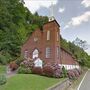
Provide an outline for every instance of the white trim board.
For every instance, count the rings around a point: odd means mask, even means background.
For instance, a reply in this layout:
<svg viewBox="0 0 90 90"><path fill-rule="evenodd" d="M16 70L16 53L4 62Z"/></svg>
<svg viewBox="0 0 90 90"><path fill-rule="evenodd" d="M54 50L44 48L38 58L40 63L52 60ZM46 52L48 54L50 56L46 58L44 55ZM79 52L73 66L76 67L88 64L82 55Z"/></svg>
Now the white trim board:
<svg viewBox="0 0 90 90"><path fill-rule="evenodd" d="M68 70L77 68L78 69L79 69L79 65L73 65L63 64L59 64L59 66L63 67L63 66Z"/></svg>

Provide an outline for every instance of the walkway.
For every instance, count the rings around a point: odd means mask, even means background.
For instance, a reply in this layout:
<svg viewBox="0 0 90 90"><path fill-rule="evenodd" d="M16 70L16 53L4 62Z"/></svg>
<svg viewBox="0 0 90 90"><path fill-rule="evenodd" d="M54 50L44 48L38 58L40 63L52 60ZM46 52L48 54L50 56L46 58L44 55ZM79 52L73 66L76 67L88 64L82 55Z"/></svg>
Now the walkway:
<svg viewBox="0 0 90 90"><path fill-rule="evenodd" d="M10 77L16 75L17 71L10 71L12 70L8 67L10 66L7 66L7 70L6 75L8 79Z"/></svg>

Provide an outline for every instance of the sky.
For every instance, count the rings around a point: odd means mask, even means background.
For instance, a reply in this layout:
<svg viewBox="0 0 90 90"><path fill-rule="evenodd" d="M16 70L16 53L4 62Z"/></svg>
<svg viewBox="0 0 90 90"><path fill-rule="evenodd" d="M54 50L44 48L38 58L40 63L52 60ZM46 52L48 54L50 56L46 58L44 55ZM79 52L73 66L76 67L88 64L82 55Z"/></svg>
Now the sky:
<svg viewBox="0 0 90 90"><path fill-rule="evenodd" d="M39 15L46 16L50 17L51 13L51 6L53 3L53 15L57 21L59 23L61 27L60 26L60 31L63 38L64 38L68 41L72 41L76 39L76 37L80 38L82 40L86 40L88 44L88 49L86 50L90 56L90 0L24 0L25 2L25 6L33 13L38 12Z"/></svg>

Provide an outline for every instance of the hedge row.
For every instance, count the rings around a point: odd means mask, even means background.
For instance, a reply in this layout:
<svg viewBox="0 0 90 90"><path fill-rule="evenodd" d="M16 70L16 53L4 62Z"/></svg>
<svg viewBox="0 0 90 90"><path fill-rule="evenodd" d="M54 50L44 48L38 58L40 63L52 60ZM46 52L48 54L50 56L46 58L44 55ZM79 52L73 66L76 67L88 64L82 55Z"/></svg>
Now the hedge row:
<svg viewBox="0 0 90 90"><path fill-rule="evenodd" d="M33 60L23 60L25 61L21 62L19 69L18 66L15 62L10 63L10 66L11 70L14 70L18 68L18 73L29 74L31 73L40 75L44 75L45 76L58 78L63 77L70 77L68 78L73 79L78 78L81 73L81 70L80 69L66 70L63 66L62 68L57 64L50 64L50 63L43 65L42 69L41 67L34 67L34 65Z"/></svg>

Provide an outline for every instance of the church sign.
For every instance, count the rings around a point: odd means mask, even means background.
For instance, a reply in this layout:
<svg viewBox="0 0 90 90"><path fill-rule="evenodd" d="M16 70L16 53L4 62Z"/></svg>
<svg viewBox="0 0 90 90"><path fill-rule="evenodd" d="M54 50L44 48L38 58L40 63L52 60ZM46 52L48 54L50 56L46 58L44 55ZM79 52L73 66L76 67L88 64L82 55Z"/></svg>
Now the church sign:
<svg viewBox="0 0 90 90"><path fill-rule="evenodd" d="M39 58L37 58L34 62L34 66L37 67L41 67L42 68L43 63L41 59Z"/></svg>

